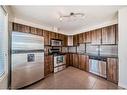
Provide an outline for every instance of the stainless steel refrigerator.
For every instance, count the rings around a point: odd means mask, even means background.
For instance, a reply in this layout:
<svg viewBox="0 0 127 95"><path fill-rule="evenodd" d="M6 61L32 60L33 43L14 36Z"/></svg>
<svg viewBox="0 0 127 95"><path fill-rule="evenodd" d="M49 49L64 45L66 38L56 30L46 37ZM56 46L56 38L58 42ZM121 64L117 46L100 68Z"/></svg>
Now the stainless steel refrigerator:
<svg viewBox="0 0 127 95"><path fill-rule="evenodd" d="M31 84L43 78L44 78L44 38L40 36L30 34L26 33L16 32L12 32L12 36L11 53L11 84L11 89L21 88Z"/></svg>

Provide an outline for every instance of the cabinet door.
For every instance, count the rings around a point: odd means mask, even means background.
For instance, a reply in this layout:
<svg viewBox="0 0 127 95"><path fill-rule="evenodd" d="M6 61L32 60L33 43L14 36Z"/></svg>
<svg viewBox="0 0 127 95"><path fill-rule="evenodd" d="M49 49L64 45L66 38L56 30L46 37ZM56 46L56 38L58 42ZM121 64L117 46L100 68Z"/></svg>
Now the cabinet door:
<svg viewBox="0 0 127 95"><path fill-rule="evenodd" d="M79 69L84 70L86 70L86 56L84 55L80 55L79 53Z"/></svg>
<svg viewBox="0 0 127 95"><path fill-rule="evenodd" d="M91 31L87 32L85 34L85 41L86 43L90 43L91 41Z"/></svg>
<svg viewBox="0 0 127 95"><path fill-rule="evenodd" d="M44 30L43 33L44 31L44 45L50 45L49 32Z"/></svg>
<svg viewBox="0 0 127 95"><path fill-rule="evenodd" d="M33 34L37 35L37 33L36 28L32 27L30 27L30 33Z"/></svg>
<svg viewBox="0 0 127 95"><path fill-rule="evenodd" d="M110 26L102 28L102 44L116 44L116 25L111 25L113 26Z"/></svg>
<svg viewBox="0 0 127 95"><path fill-rule="evenodd" d="M51 73L53 72L53 56L51 55L49 56L45 56L44 61L45 62L44 65L44 75L46 76Z"/></svg>
<svg viewBox="0 0 127 95"><path fill-rule="evenodd" d="M117 59L113 58L108 58L107 61L108 65L107 72L107 79L112 82L117 83L118 83L118 64Z"/></svg>
<svg viewBox="0 0 127 95"><path fill-rule="evenodd" d="M43 30L41 29L36 28L38 29L36 29L37 35L42 36L43 36Z"/></svg>
<svg viewBox="0 0 127 95"><path fill-rule="evenodd" d="M98 29L91 31L92 40L91 43L94 44L101 44L101 34L102 30L101 32L102 29Z"/></svg>
<svg viewBox="0 0 127 95"><path fill-rule="evenodd" d="M79 43L82 44L83 42L83 33L82 33L78 35L79 37Z"/></svg>
<svg viewBox="0 0 127 95"><path fill-rule="evenodd" d="M89 72L89 56L86 56L86 60L85 58L86 62L86 71Z"/></svg>
<svg viewBox="0 0 127 95"><path fill-rule="evenodd" d="M55 39L58 39L59 38L58 33L55 33Z"/></svg>
<svg viewBox="0 0 127 95"><path fill-rule="evenodd" d="M55 33L53 32L51 32L51 39L55 39Z"/></svg>
<svg viewBox="0 0 127 95"><path fill-rule="evenodd" d="M66 54L66 67L68 67L70 65L70 61L69 54Z"/></svg>
<svg viewBox="0 0 127 95"><path fill-rule="evenodd" d="M78 45L79 41L79 36L78 35L74 35L73 38L73 45L76 46Z"/></svg>
<svg viewBox="0 0 127 95"><path fill-rule="evenodd" d="M69 36L67 37L68 39L68 46L73 46L73 36Z"/></svg>
<svg viewBox="0 0 127 95"><path fill-rule="evenodd" d="M69 54L69 62L70 66L73 66L73 54Z"/></svg>
<svg viewBox="0 0 127 95"><path fill-rule="evenodd" d="M73 66L77 68L79 67L79 61L78 63L79 59L78 54L73 54Z"/></svg>

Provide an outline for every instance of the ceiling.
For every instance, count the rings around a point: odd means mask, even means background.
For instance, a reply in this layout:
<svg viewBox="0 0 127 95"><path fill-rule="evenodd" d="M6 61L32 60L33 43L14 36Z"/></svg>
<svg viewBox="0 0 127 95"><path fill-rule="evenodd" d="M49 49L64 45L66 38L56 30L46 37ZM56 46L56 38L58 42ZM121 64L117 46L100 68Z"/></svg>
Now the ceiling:
<svg viewBox="0 0 127 95"><path fill-rule="evenodd" d="M74 31L78 31L89 26L90 26L105 22L105 21L109 21L117 18L118 13L118 9L119 9L125 6L28 6L24 5L26 6L11 6L11 8L13 12L15 17L21 19L32 22L38 24L43 25L49 27L54 27L58 28L58 31L64 32L66 34L70 34L74 32ZM67 20L60 21L59 18L60 15L67 15L71 12L80 13L80 12L85 14L85 16L76 20L67 21Z"/></svg>

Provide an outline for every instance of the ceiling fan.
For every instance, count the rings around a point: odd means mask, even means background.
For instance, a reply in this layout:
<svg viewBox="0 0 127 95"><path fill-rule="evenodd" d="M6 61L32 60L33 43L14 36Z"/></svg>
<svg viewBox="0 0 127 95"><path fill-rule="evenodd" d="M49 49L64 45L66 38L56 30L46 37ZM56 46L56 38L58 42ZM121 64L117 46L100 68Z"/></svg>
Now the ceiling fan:
<svg viewBox="0 0 127 95"><path fill-rule="evenodd" d="M61 15L59 18L60 22L61 21L64 19L73 19L71 18L75 19L78 19L84 16L84 13L76 13L72 12L68 15Z"/></svg>

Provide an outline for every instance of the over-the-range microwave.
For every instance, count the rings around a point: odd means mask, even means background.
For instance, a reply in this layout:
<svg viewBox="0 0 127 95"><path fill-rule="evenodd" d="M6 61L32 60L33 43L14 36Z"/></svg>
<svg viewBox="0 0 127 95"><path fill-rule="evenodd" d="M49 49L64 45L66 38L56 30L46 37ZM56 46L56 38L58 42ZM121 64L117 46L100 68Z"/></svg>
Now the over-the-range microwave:
<svg viewBox="0 0 127 95"><path fill-rule="evenodd" d="M51 41L51 46L62 46L62 41L61 40L53 39Z"/></svg>

